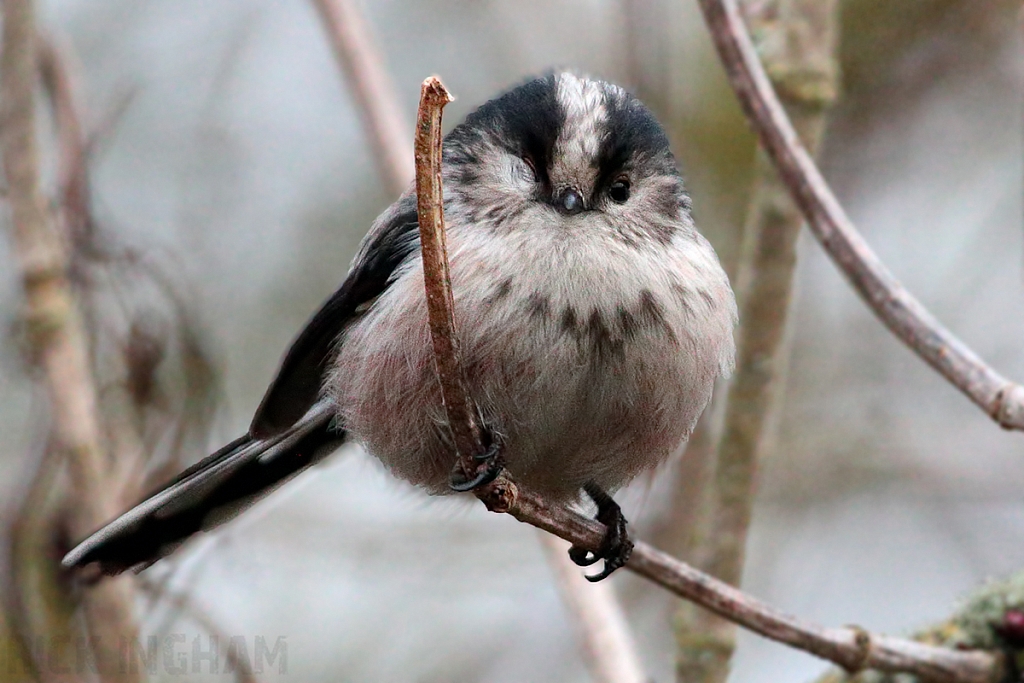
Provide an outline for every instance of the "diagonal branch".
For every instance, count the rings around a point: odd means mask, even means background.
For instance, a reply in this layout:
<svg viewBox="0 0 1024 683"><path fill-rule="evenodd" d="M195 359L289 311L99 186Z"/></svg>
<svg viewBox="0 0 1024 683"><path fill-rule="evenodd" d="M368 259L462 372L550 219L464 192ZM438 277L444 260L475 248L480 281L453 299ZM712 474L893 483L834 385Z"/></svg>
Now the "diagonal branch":
<svg viewBox="0 0 1024 683"><path fill-rule="evenodd" d="M855 671L866 668L913 673L928 681L955 683L997 683L1002 672L1002 659L985 651L957 651L869 633L856 627L828 629L798 620L642 542L637 542L626 567L664 588L762 636L796 647ZM445 248L441 182L440 110L452 99L438 79L432 76L423 83L417 126L416 151L418 205L430 327L446 413L465 474L471 477L478 465L472 456L483 451L476 419L460 363ZM606 527L561 505L552 505L503 476L473 491L491 511L502 512L589 550L597 551L604 537Z"/></svg>
<svg viewBox="0 0 1024 683"><path fill-rule="evenodd" d="M881 321L903 342L1006 429L1024 430L1024 387L1008 380L988 365L937 320L891 273L869 246L846 214L798 137L769 81L741 17L735 0L699 0L712 37L733 88L762 145L819 242Z"/></svg>

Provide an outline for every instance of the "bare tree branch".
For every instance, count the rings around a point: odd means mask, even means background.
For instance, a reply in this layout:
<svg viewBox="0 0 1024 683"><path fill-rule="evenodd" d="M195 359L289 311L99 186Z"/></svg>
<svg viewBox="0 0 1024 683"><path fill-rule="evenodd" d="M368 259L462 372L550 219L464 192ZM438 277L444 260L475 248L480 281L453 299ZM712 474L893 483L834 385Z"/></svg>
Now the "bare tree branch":
<svg viewBox="0 0 1024 683"><path fill-rule="evenodd" d="M754 186L736 281L740 324L737 342L737 369L729 385L723 427L716 449L714 481L695 556L700 568L731 585L740 585L754 502L758 464L763 453L771 417L776 411L779 381L786 356L784 341L797 256L796 247L803 219L764 151L757 151ZM743 5L758 42L758 52L780 93L802 142L813 153L819 145L828 109L836 96L838 68L834 57L838 8L835 0L749 0ZM678 680L690 683L723 683L727 678L735 641L735 628L712 615L686 605L676 622L679 647Z"/></svg>
<svg viewBox="0 0 1024 683"><path fill-rule="evenodd" d="M644 674L623 613L611 582L590 583L568 556L569 545L551 534L539 532L539 538L555 576L555 582L572 616L584 662L596 683L644 683L649 680Z"/></svg>
<svg viewBox="0 0 1024 683"><path fill-rule="evenodd" d="M59 552L62 520L60 509L61 488L57 484L62 467L61 455L51 437L47 437L45 444L34 454L37 467L17 507L17 513L9 529L9 563L3 588L0 592L11 623L12 643L17 647L19 658L30 667L39 683L71 682L75 677L47 664L49 658L63 662L71 661L71 650L74 637L82 635L73 618L74 605L64 590L59 568L52 558ZM40 652L35 640L41 633L48 637L47 652Z"/></svg>
<svg viewBox="0 0 1024 683"><path fill-rule="evenodd" d="M409 127L405 125L400 106L380 52L372 34L371 28L354 0L314 0L336 58L346 77L357 100L357 108L370 135L371 144L376 157L380 160L383 179L393 194L402 194L414 176L413 160L410 154Z"/></svg>
<svg viewBox="0 0 1024 683"><path fill-rule="evenodd" d="M1024 430L1024 387L1005 378L989 366L939 322L889 271L859 233L843 209L802 144L773 90L741 17L735 0L699 0L714 42L732 85L761 143L806 219L812 232L868 305L889 329L923 359L1006 429Z"/></svg>
<svg viewBox="0 0 1024 683"><path fill-rule="evenodd" d="M91 214L87 157L85 134L78 111L71 75L68 70L66 54L62 54L52 37L41 35L38 40L39 67L46 90L52 102L58 140L58 185L60 214L66 236L73 245L78 245L88 240ZM72 247L72 255L78 250Z"/></svg>
<svg viewBox="0 0 1024 683"><path fill-rule="evenodd" d="M761 635L822 657L854 671L866 668L914 673L926 680L954 683L997 683L1002 671L1002 659L985 651L960 652L866 632L854 627L828 629L801 621L780 612L762 602L647 545L638 541L626 567L672 592ZM465 475L472 476L478 465L472 456L483 451L475 413L460 365L444 236L441 182L440 111L451 98L438 79L432 76L423 83L417 126L416 155L418 206L430 326L445 408ZM561 505L553 505L517 485L504 474L473 491L490 511L505 513L593 552L598 550L605 535L606 527Z"/></svg>
<svg viewBox="0 0 1024 683"><path fill-rule="evenodd" d="M479 426L463 373L454 321L454 307L447 261L441 180L441 110L452 98L438 79L429 77L423 84L416 132L415 155L420 226L431 333L443 399L465 476L470 480L480 465L473 456L484 452ZM565 553L547 553L549 562L558 578L566 604L585 643L586 661L597 681L643 681L639 660L625 624L617 598L610 588L590 589L585 601L581 596L591 585L576 573L571 579L565 574L576 569ZM505 491L502 477L498 478L494 492ZM584 583L587 587L573 586L574 582Z"/></svg>
<svg viewBox="0 0 1024 683"><path fill-rule="evenodd" d="M927 681L955 683L996 683L1002 679L1002 657L983 651L959 651L926 645L908 640L870 633L857 627L827 628L805 622L784 613L642 542L636 542L633 553L626 567L677 595L760 635L831 661L850 671L866 669L912 673ZM598 548L605 532L604 526L563 507L552 505L520 487L508 512L517 519L550 532L574 544L593 550Z"/></svg>
<svg viewBox="0 0 1024 683"><path fill-rule="evenodd" d="M37 63L35 22L31 0L4 0L3 44L0 59L0 144L13 218L14 249L26 298L26 315L29 343L43 372L49 398L54 439L67 461L74 495L69 519L72 533L83 536L114 515L117 499L104 493L104 455L102 451L96 392L91 376L84 332L67 277L67 255L47 210L39 185L38 151L35 135L34 87ZM101 643L96 652L102 679L127 683L138 677L119 669L116 646L120 638L134 639L137 631L133 620L130 578L100 584L86 591L83 604L90 631Z"/></svg>

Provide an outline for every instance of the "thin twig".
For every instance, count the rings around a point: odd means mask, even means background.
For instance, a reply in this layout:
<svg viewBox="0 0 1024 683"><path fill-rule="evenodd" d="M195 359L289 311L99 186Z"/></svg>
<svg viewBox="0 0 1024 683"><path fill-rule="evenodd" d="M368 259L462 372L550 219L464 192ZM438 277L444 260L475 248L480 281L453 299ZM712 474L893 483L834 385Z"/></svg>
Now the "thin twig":
<svg viewBox="0 0 1024 683"><path fill-rule="evenodd" d="M86 339L67 277L67 256L49 215L39 185L39 157L35 135L34 87L37 67L36 36L32 0L4 0L3 43L0 58L0 151L10 193L14 249L26 298L26 315L29 343L44 374L50 405L54 440L67 459L74 495L69 531L76 536L85 535L114 515L117 499L104 494L104 455L102 451L96 393L89 366ZM121 637L132 639L136 636L129 579L107 582L87 590L83 599L89 631L101 641L96 653L103 681L135 681L138 677L119 670L115 645Z"/></svg>
<svg viewBox="0 0 1024 683"><path fill-rule="evenodd" d="M874 669L915 674L926 681L956 683L997 683L1002 675L1001 657L984 651L961 651L925 645L913 641L870 633L857 627L826 628L799 620L642 542L637 542L626 567L677 595L760 635L831 661L848 670ZM576 545L595 551L606 533L604 526L562 506L551 505L531 492L519 488L514 502L507 511L517 519L552 533Z"/></svg>
<svg viewBox="0 0 1024 683"><path fill-rule="evenodd" d="M573 618L584 662L596 683L645 683L648 679L644 674L624 614L610 582L590 583L568 556L568 544L546 532L539 532L540 541L555 576L555 582Z"/></svg>
<svg viewBox="0 0 1024 683"><path fill-rule="evenodd" d="M464 475L471 479L479 466L473 457L484 450L474 408L463 373L454 321L454 309L447 258L441 180L441 111L452 98L438 79L429 77L422 86L415 147L419 217L430 325L442 395ZM643 681L638 657L622 616L621 607L611 589L602 587L588 593L590 603L584 604L565 582L574 579L562 579L561 583L567 607L591 654L586 661L597 681ZM477 491L483 501L501 507L513 490L502 475L489 486ZM549 561L557 576L564 576L569 559L566 553L548 553ZM582 590L590 589L591 585L578 573L574 580L587 585Z"/></svg>
<svg viewBox="0 0 1024 683"><path fill-rule="evenodd" d="M87 157L87 145L73 86L73 80L69 72L66 53L60 49L52 37L40 35L39 40L39 66L45 88L52 102L58 140L58 184L60 213L64 231L71 244L76 246L88 241L91 214Z"/></svg>
<svg viewBox="0 0 1024 683"><path fill-rule="evenodd" d="M641 542L637 542L626 567L672 592L754 632L834 662L852 671L867 668L914 673L926 680L962 683L996 683L1001 673L1001 659L983 651L960 652L870 633L854 627L827 629L800 621ZM460 364L444 238L441 181L441 150L440 123L441 109L451 98L438 79L431 77L423 83L417 128L416 151L418 206L430 327L445 408L462 464L468 477L477 469L472 455L482 450L476 418ZM590 551L597 551L605 535L606 527L561 505L553 505L517 485L504 474L492 482L473 491L491 511L505 513Z"/></svg>
<svg viewBox="0 0 1024 683"><path fill-rule="evenodd" d="M732 86L761 143L822 246L882 322L902 341L1006 429L1024 430L1024 387L1005 378L989 366L939 322L891 273L869 246L846 214L798 137L772 88L738 10L736 0L699 0L713 40Z"/></svg>
<svg viewBox="0 0 1024 683"><path fill-rule="evenodd" d="M409 127L404 123L400 105L383 62L383 58L368 23L354 0L314 0L338 63L344 72L357 101L357 108L369 133L373 151L382 162L382 175L392 194L397 195L403 193L414 176L413 160L409 153Z"/></svg>
<svg viewBox="0 0 1024 683"><path fill-rule="evenodd" d="M442 144L441 125L442 108L453 99L440 80L430 76L422 84L415 139L417 206L424 266L424 273L430 329L442 397L456 449L466 478L472 478L478 466L473 457L483 452L480 430L465 379L454 319L454 307L447 253L441 175Z"/></svg>

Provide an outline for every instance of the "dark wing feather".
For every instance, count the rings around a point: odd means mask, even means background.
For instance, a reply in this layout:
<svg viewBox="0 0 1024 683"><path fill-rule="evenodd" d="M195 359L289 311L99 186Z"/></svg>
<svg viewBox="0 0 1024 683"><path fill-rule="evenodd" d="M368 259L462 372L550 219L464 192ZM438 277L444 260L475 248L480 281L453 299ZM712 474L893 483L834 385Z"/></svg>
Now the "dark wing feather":
<svg viewBox="0 0 1024 683"><path fill-rule="evenodd" d="M115 574L128 569L144 568L173 551L195 533L212 528L232 518L295 475L328 455L345 440L345 433L331 428L333 414L329 406L322 404L310 410L304 418L285 434L265 440L255 439L247 435L233 441L187 470L165 486L85 539L66 555L62 563L67 569L96 563L104 574Z"/></svg>
<svg viewBox="0 0 1024 683"><path fill-rule="evenodd" d="M336 343L345 326L352 320L360 306L371 301L385 290L396 268L419 247L415 195L405 195L379 217L367 235L347 277L340 287L323 305L293 342L283 360L277 375L264 395L250 426L250 435L263 439L278 434L295 424L319 398L321 387Z"/></svg>

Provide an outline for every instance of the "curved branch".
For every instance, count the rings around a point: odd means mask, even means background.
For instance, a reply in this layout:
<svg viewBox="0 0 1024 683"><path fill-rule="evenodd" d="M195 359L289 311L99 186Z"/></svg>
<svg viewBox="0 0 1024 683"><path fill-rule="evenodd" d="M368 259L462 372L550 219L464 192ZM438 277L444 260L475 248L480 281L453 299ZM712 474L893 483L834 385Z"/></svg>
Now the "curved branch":
<svg viewBox="0 0 1024 683"><path fill-rule="evenodd" d="M957 683L994 683L1001 679L1002 665L1000 658L985 651L961 651L926 645L909 640L870 633L857 627L827 628L799 620L642 542L636 542L627 568L673 593L760 635L831 661L850 671L868 669L915 674L925 681ZM598 548L606 532L603 526L564 507L552 505L521 487L507 512L517 519L552 533L574 544L593 550Z"/></svg>
<svg viewBox="0 0 1024 683"><path fill-rule="evenodd" d="M731 84L762 145L819 242L881 321L903 342L1006 429L1024 430L1024 387L1008 380L988 365L937 320L889 271L860 234L845 212L796 134L761 64L734 0L698 0Z"/></svg>
<svg viewBox="0 0 1024 683"><path fill-rule="evenodd" d="M477 468L474 456L483 452L481 434L463 370L454 317L454 306L447 253L443 207L442 176L442 145L441 122L442 108L454 99L437 77L429 77L422 84L415 136L415 154L417 206L429 324L443 403L463 471L470 480Z"/></svg>

